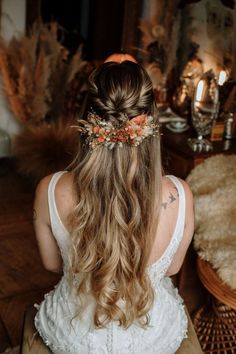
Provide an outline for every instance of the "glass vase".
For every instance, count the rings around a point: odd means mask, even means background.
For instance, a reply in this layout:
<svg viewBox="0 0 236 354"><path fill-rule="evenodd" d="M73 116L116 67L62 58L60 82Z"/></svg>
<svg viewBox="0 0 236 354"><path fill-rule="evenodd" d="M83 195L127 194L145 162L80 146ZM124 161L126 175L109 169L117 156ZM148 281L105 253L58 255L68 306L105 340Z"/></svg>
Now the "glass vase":
<svg viewBox="0 0 236 354"><path fill-rule="evenodd" d="M204 151L208 151L212 150L212 143L205 137L211 133L212 127L218 114L219 106L219 94L218 85L213 71L210 70L203 74L196 87L194 92L194 96L191 105L191 122L197 134L197 138L188 138L188 145L195 151L199 152Z"/></svg>

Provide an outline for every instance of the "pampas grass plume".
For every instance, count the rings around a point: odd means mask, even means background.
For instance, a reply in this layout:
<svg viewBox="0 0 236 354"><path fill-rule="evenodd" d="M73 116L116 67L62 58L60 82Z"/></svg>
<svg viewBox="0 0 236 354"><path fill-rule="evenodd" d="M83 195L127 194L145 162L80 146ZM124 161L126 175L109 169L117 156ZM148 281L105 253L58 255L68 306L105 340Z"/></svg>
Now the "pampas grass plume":
<svg viewBox="0 0 236 354"><path fill-rule="evenodd" d="M15 138L13 142L13 151L17 162L18 170L21 174L30 178L33 182L37 183L42 178L50 174L67 168L67 167L72 161L77 151L78 139L78 132L68 124L58 122L50 125L44 124L37 126L26 126L24 130L17 136Z"/></svg>

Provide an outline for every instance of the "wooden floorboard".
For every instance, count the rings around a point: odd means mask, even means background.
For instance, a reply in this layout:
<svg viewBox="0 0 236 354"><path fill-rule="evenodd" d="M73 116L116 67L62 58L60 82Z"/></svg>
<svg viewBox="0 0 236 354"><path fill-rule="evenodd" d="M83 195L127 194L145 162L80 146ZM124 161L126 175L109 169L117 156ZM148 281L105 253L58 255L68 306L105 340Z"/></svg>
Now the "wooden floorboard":
<svg viewBox="0 0 236 354"><path fill-rule="evenodd" d="M8 347L18 345L20 341L25 308L32 304L41 302L44 294L54 287L58 280L59 276L44 270L39 254L33 228L32 215L34 192L33 183L19 175L16 170L13 162L4 160L0 160L0 352L4 350Z"/></svg>

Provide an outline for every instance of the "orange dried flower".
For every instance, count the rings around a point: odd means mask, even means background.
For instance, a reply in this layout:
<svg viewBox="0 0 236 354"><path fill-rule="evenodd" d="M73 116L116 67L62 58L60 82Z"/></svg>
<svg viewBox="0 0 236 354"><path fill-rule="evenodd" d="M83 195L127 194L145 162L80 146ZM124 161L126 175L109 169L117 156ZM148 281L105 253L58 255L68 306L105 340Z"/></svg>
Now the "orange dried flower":
<svg viewBox="0 0 236 354"><path fill-rule="evenodd" d="M102 120L99 116L94 113L88 113L87 121L83 120L78 120L79 126L79 130L84 134L88 135L87 139L89 146L93 149L100 145L104 145L112 149L117 145L122 147L124 143L132 146L136 146L140 144L144 139L150 136L158 135L159 131L159 127L152 117L145 114L140 115L133 118L129 120L128 117L121 127L117 128L110 122Z"/></svg>

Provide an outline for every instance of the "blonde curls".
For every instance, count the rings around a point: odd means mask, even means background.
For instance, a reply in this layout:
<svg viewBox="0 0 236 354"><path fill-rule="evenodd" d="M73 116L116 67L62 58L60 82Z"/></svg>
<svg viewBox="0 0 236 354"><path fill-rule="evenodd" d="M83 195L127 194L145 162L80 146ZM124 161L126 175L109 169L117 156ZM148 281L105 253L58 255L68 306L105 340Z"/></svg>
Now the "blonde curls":
<svg viewBox="0 0 236 354"><path fill-rule="evenodd" d="M78 203L71 217L71 223L72 233L71 270L73 274L78 274L80 279L76 287L78 297L89 294L93 296L96 304L94 316L94 322L97 327L102 327L112 320L118 321L120 325L126 328L136 321L142 325L148 324L148 313L153 302L153 290L147 272L147 266L153 241L157 226L160 201L161 169L159 139L152 136L137 147L126 146L110 150L103 146L98 147L91 152L85 147L74 162L74 180ZM126 114L125 103L125 97L134 105L127 110L133 115L144 112L148 114L155 113L150 108L153 98L149 77L138 64L124 62L123 64L107 63L92 78L91 88L93 107L109 119L119 119L120 113ZM118 84L121 106L121 112L116 107L116 113L111 113L115 93L114 82L119 72L118 65L124 80ZM135 80L130 84L130 79L136 72ZM109 75L103 75L108 66Z"/></svg>

